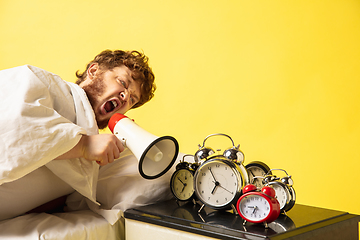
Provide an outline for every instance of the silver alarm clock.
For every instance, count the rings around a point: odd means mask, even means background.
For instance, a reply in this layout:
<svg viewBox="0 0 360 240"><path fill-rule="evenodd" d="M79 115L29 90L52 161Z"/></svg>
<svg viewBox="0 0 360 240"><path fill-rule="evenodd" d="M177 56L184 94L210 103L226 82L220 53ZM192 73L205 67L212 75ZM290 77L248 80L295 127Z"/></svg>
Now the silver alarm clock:
<svg viewBox="0 0 360 240"><path fill-rule="evenodd" d="M265 186L270 186L275 190L276 194L276 198L278 201L280 205L280 209L282 212L286 212L290 210L294 206L296 199L296 195L295 191L293 187L293 182L292 178L285 170L281 169L271 169L264 177L263 183L264 181ZM286 175L287 176L281 178L274 175L273 176L273 171L283 171Z"/></svg>
<svg viewBox="0 0 360 240"><path fill-rule="evenodd" d="M242 188L250 181L246 170L243 164L244 158L244 154L240 151L239 146L236 147L231 137L225 134L218 133L207 136L204 140L203 145L199 145L199 150L196 152L195 157L199 162L203 161L196 171L194 177L194 187L197 198L205 205L215 209L226 209L235 208L234 205L240 196ZM221 154L216 154L213 149L205 146L205 141L209 138L214 136L224 136L229 138L232 143L232 147L228 148Z"/></svg>

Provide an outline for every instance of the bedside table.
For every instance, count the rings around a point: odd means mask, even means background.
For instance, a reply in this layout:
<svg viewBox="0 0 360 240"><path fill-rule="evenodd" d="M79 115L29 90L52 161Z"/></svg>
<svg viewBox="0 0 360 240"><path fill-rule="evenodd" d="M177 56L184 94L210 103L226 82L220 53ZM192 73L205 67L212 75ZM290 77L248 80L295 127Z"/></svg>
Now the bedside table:
<svg viewBox="0 0 360 240"><path fill-rule="evenodd" d="M269 228L266 229L263 224L253 224L248 222L244 227L243 223L243 219L230 211L216 211L206 207L199 213L200 205L191 203L181 204L174 200L170 200L164 202L137 208L127 210L124 214L125 218L125 232L127 240L145 239L168 240L180 240L188 239L195 240L200 239L204 240L209 239L270 239L274 240L291 238L292 239L324 239L328 240L349 239L359 240L359 235L358 230L359 226L360 216L344 212L309 206L297 204L286 215L281 214L277 220L269 224Z"/></svg>

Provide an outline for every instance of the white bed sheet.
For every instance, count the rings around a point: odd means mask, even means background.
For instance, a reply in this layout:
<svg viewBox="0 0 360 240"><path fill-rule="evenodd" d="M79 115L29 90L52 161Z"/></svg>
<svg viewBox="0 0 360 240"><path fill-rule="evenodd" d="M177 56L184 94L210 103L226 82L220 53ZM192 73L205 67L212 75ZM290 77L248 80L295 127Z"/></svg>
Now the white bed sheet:
<svg viewBox="0 0 360 240"><path fill-rule="evenodd" d="M122 218L113 225L109 224L103 217L89 210L85 210L83 211L79 211L63 213L45 214L47 213L36 213L28 214L11 219L2 221L0 221L0 240L6 240L28 239L31 240L50 240L48 239L57 240L125 240L125 234L124 219Z"/></svg>

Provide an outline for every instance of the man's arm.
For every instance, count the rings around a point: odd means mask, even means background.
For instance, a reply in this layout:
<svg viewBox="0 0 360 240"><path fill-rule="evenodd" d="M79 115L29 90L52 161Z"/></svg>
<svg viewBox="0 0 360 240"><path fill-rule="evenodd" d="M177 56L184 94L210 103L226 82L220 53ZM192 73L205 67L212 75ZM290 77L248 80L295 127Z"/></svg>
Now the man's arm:
<svg viewBox="0 0 360 240"><path fill-rule="evenodd" d="M102 166L112 162L116 159L120 157L120 153L124 150L124 147L119 139L115 135L111 134L99 134L95 135L87 136L89 135L83 135L77 145L69 151L57 157L56 160L61 160L75 158L84 158L90 161L95 161Z"/></svg>

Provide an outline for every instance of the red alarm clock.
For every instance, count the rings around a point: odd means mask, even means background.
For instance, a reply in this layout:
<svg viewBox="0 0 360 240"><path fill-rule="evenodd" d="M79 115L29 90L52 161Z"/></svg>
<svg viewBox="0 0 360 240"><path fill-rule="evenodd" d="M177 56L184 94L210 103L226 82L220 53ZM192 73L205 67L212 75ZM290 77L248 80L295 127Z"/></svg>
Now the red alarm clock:
<svg viewBox="0 0 360 240"><path fill-rule="evenodd" d="M267 228L267 224L277 219L280 213L280 205L275 196L275 191L272 187L266 186L261 189L261 191L258 191L256 186L252 184L248 184L243 189L243 195L239 199L236 206L238 212L241 217L245 220L243 224L245 225L247 221L254 223L264 223Z"/></svg>

